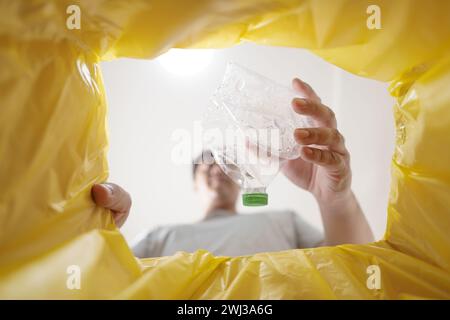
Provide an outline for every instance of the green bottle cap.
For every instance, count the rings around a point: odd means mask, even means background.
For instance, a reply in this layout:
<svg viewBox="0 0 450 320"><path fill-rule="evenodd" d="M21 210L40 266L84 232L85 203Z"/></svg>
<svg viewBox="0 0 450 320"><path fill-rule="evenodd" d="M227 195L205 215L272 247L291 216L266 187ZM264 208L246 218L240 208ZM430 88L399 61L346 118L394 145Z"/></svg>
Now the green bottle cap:
<svg viewBox="0 0 450 320"><path fill-rule="evenodd" d="M248 193L242 195L243 203L244 206L264 206L268 204L268 194L266 193Z"/></svg>

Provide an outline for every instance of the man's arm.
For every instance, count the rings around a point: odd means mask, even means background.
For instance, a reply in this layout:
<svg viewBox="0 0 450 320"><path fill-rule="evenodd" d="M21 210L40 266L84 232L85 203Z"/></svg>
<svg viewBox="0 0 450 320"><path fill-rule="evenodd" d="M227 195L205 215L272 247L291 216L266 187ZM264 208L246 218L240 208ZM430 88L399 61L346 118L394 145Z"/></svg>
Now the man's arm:
<svg viewBox="0 0 450 320"><path fill-rule="evenodd" d="M319 203L319 206L322 218L325 233L325 237L323 245L328 246L350 243L366 243L374 241L374 237L371 229L359 204L355 196L351 190L347 197L328 203Z"/></svg>
<svg viewBox="0 0 450 320"><path fill-rule="evenodd" d="M119 186L113 183L94 184L91 191L93 199L97 205L107 209L110 209L116 225L119 229L124 224L129 215L132 203L130 194ZM156 257L160 256L164 242L159 236L158 228L153 228L155 229L140 234L131 244L133 253L139 258Z"/></svg>
<svg viewBox="0 0 450 320"><path fill-rule="evenodd" d="M301 147L301 153L299 158L287 161L283 168L284 174L295 184L313 194L320 208L325 234L324 245L335 245L347 243L365 243L374 241L373 233L351 188L351 179L350 156L341 133L337 129L337 123L334 112L322 103L318 96L309 85L298 79L294 79L293 88L303 95L306 99L293 98L292 104L294 111L300 114L308 116L314 120L316 127L296 129L294 133L295 140Z"/></svg>

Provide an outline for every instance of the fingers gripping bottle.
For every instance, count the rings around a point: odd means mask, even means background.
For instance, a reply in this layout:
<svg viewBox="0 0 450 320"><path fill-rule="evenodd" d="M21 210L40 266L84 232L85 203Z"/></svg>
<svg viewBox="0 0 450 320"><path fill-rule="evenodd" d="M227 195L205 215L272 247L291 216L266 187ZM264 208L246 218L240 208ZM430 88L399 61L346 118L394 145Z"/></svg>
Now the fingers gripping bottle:
<svg viewBox="0 0 450 320"><path fill-rule="evenodd" d="M311 120L304 116L297 114L292 110L291 103L292 99L299 94L288 88L282 86L254 72L230 62L227 67L221 84L211 98L212 102L205 114L203 124L205 131L204 142L209 148L213 154L216 162L227 175L241 187L244 206L258 206L267 205L268 201L267 187L275 177L286 160L294 159L300 156L300 149L294 139L293 133L296 128L312 127Z"/></svg>

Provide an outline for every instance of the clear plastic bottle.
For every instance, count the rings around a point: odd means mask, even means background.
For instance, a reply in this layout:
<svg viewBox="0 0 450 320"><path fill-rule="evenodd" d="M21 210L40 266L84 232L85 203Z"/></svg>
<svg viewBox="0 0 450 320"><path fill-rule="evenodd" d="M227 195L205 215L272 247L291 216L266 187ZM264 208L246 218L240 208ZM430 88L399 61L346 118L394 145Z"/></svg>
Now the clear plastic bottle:
<svg viewBox="0 0 450 320"><path fill-rule="evenodd" d="M242 188L243 204L247 206L259 206L268 204L268 195L266 189L275 177L286 160L299 157L300 149L294 139L293 133L296 128L311 127L312 123L310 119L295 113L292 109L291 102L294 97L301 97L296 92L256 73L233 63L228 63L222 83L211 98L212 103L205 115L203 123L207 133L207 143L214 156L215 160L225 173Z"/></svg>

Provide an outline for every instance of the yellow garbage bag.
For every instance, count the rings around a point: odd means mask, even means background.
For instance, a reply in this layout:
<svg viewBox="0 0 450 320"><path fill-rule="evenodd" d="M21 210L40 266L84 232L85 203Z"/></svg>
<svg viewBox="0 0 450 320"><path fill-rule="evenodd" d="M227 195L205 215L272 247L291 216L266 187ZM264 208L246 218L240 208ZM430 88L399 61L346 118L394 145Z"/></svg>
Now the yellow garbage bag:
<svg viewBox="0 0 450 320"><path fill-rule="evenodd" d="M199 299L360 298L374 299L401 298L450 298L450 108L450 2L418 0L303 0L138 0L134 1L108 0L4 0L0 5L0 298L75 298ZM137 260L133 255L107 211L96 207L89 196L92 184L107 180L108 172L106 155L107 141L105 96L98 61L120 57L152 58L173 47L226 47L245 40L263 44L307 48L334 64L358 75L390 82L391 94L398 99L394 109L397 141L392 161L392 183L388 208L388 223L384 239L368 245L349 245L259 254L241 257L214 257L209 252L179 253L171 257ZM73 283L72 275L78 272L78 283ZM373 29L373 14L380 18Z"/></svg>

